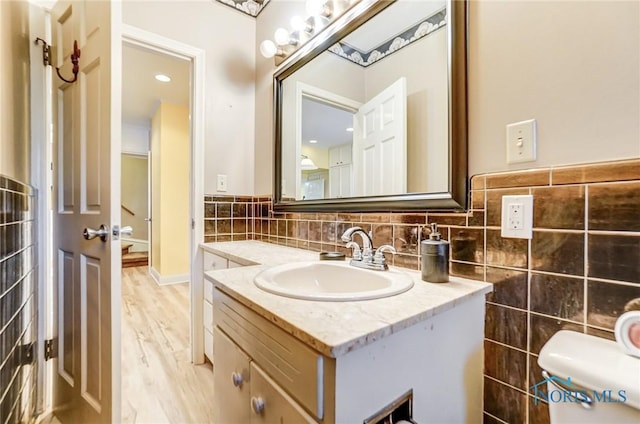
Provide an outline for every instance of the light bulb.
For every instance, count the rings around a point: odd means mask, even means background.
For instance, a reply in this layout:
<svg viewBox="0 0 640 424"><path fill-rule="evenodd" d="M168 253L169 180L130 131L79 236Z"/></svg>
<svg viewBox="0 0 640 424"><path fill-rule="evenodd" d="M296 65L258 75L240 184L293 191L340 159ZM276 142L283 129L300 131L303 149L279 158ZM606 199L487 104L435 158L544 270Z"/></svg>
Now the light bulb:
<svg viewBox="0 0 640 424"><path fill-rule="evenodd" d="M326 1L327 0L307 0L305 5L306 13L312 16L318 15L321 15L323 12Z"/></svg>
<svg viewBox="0 0 640 424"><path fill-rule="evenodd" d="M283 28L278 28L275 32L274 37L276 44L281 45L285 45L290 43L290 35L287 29Z"/></svg>
<svg viewBox="0 0 640 424"><path fill-rule="evenodd" d="M307 28L307 24L301 16L297 15L291 18L290 24L294 31L303 31Z"/></svg>
<svg viewBox="0 0 640 424"><path fill-rule="evenodd" d="M331 17L334 11L334 4L333 0L307 0L305 5L306 11L309 15L314 16L321 16L327 18Z"/></svg>
<svg viewBox="0 0 640 424"><path fill-rule="evenodd" d="M260 51L262 55L266 58L272 58L277 52L277 48L275 44L270 40L264 40L260 45Z"/></svg>

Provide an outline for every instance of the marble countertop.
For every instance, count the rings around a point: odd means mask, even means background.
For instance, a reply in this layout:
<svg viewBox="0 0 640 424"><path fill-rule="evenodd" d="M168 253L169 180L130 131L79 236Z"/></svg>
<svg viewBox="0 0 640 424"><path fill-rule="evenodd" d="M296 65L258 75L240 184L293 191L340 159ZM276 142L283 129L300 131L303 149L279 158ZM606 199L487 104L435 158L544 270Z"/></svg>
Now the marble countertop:
<svg viewBox="0 0 640 424"><path fill-rule="evenodd" d="M338 357L452 308L475 296L482 296L492 290L492 285L484 282L455 277L451 277L449 283L438 284L422 282L420 272L401 268L395 268L410 275L414 281L414 286L409 291L390 297L372 300L340 302L308 301L284 297L263 291L253 284L254 277L264 269L280 264L301 261L318 260L318 252L314 252L256 241L238 241L234 242L207 243L201 244L203 250L226 258L246 266L205 272L205 277L227 294L326 356Z"/></svg>

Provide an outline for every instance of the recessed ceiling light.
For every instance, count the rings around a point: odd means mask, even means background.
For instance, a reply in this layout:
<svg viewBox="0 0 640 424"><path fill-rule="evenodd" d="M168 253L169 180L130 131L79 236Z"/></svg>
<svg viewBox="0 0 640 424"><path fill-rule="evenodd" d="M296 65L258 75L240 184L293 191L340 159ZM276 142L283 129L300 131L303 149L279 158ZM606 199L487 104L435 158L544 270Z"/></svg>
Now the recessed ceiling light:
<svg viewBox="0 0 640 424"><path fill-rule="evenodd" d="M316 140L309 140L310 145L311 144L315 144L319 142Z"/></svg>
<svg viewBox="0 0 640 424"><path fill-rule="evenodd" d="M168 76L164 74L156 74L155 77L155 79L161 82L170 82L171 80L172 79Z"/></svg>
<svg viewBox="0 0 640 424"><path fill-rule="evenodd" d="M352 132L355 130L351 127L347 128L346 127L346 131L348 132Z"/></svg>

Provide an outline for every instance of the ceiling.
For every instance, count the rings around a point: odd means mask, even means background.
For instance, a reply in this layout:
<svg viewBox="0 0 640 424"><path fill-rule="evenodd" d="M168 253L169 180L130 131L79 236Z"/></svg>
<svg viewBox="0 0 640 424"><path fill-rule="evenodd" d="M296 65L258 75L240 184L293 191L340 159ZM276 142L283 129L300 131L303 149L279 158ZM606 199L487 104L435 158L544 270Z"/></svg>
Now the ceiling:
<svg viewBox="0 0 640 424"><path fill-rule="evenodd" d="M302 104L302 144L322 149L326 149L351 142L353 133L345 130L353 126L353 117L354 113L323 102L306 97L303 97ZM309 143L309 140L317 140L317 143L313 144Z"/></svg>
<svg viewBox="0 0 640 424"><path fill-rule="evenodd" d="M124 44L122 51L123 74L122 89L122 119L124 123L135 125L150 126L152 117L160 101L164 101L184 107L189 107L190 65L189 61L138 47ZM154 77L158 72L169 76L173 79L167 83L157 81Z"/></svg>

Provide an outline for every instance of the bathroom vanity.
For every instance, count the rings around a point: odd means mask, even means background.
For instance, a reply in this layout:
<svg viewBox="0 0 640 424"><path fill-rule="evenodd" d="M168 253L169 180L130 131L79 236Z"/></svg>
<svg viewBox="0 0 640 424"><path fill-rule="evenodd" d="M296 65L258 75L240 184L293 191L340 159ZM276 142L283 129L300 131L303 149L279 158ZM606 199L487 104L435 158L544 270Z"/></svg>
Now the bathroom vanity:
<svg viewBox="0 0 640 424"><path fill-rule="evenodd" d="M285 263L316 260L318 253L253 241L203 244L204 284L203 307L212 311L204 313L205 351L214 364L214 401L217 406L216 422L274 422L351 423L366 422L394 403L409 403L413 419L418 422L477 422L481 420L484 311L484 294L491 290L491 284L453 277L447 284L424 283L417 271L403 270L414 279L414 286L404 293L380 299L342 302L299 300L272 294L258 288L254 283L255 276L265 269Z"/></svg>

